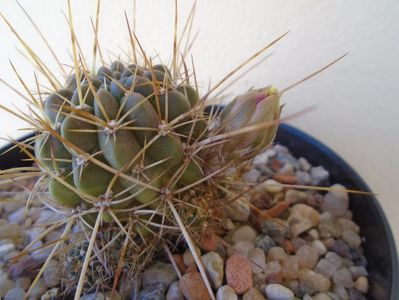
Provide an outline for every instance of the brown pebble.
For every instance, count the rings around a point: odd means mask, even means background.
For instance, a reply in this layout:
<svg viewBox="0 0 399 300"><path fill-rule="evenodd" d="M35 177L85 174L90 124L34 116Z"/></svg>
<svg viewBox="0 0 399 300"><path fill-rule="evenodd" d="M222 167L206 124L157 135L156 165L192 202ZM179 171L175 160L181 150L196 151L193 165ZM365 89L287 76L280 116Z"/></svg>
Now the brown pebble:
<svg viewBox="0 0 399 300"><path fill-rule="evenodd" d="M292 175L275 174L274 176L273 174L273 179L281 183L286 184L295 184L297 183L297 179L296 176Z"/></svg>
<svg viewBox="0 0 399 300"><path fill-rule="evenodd" d="M290 205L290 203L286 201L280 201L273 207L267 210L266 209L266 214L270 217L274 218L277 217L283 213Z"/></svg>
<svg viewBox="0 0 399 300"><path fill-rule="evenodd" d="M281 245L285 250L286 252L290 254L294 253L294 247L290 240L285 239L281 244Z"/></svg>
<svg viewBox="0 0 399 300"><path fill-rule="evenodd" d="M239 254L234 254L226 261L226 280L228 285L233 288L236 294L241 295L250 289L253 285L251 264L246 258Z"/></svg>
<svg viewBox="0 0 399 300"><path fill-rule="evenodd" d="M193 263L191 264L186 268L185 273L188 274L186 273L196 272L198 271L196 263Z"/></svg>
<svg viewBox="0 0 399 300"><path fill-rule="evenodd" d="M180 289L187 300L204 300L211 299L209 295L206 287L199 272L189 272L191 273L187 273L181 277L179 284Z"/></svg>
<svg viewBox="0 0 399 300"><path fill-rule="evenodd" d="M280 169L283 165L280 161L276 159L272 159L270 163L270 166L273 171L276 172Z"/></svg>
<svg viewBox="0 0 399 300"><path fill-rule="evenodd" d="M273 206L272 202L272 198L266 193L257 193L252 196L251 204L258 208L262 210L264 209L268 209Z"/></svg>
<svg viewBox="0 0 399 300"><path fill-rule="evenodd" d="M177 254L173 254L173 258L177 266L181 273L185 273L186 269L186 267L184 263L182 255Z"/></svg>
<svg viewBox="0 0 399 300"><path fill-rule="evenodd" d="M219 237L212 231L207 231L202 234L201 240L199 245L202 250L207 251L216 251L218 245L219 239Z"/></svg>

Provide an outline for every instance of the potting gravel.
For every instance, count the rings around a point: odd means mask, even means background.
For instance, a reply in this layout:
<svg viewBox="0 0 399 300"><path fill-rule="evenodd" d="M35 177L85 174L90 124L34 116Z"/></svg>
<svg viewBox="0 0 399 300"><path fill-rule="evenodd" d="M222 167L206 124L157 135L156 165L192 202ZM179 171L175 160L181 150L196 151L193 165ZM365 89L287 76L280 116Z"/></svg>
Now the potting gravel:
<svg viewBox="0 0 399 300"><path fill-rule="evenodd" d="M329 192L323 193L312 190L290 188L289 184L330 186L328 171L321 166L311 166L306 159L293 157L285 146L277 145L256 156L244 177L245 181L258 185L245 197L251 202L251 206L244 201L237 201L227 208L227 217L220 221L226 234L221 238L210 235L203 239L197 247L217 300L241 299L246 300L290 300L295 299L312 300L363 300L368 290L367 263L361 247L362 241L360 227L353 222L349 204L349 195L341 184L333 184ZM53 232L32 245L33 253L16 261L12 259L47 228L40 224L51 224L59 217L36 200L26 209L27 192L18 185L11 184L0 191L0 298L7 300L23 300L39 266L49 254L52 248L41 248L45 243L58 239L62 230ZM155 262L140 274L131 286L111 296L111 293L95 293L82 296L83 300L108 299L197 300L210 299L191 253L187 251L173 254L173 258L182 275L180 279L168 259ZM28 299L61 299L59 261L53 259ZM32 187L33 182L25 181L23 185Z"/></svg>

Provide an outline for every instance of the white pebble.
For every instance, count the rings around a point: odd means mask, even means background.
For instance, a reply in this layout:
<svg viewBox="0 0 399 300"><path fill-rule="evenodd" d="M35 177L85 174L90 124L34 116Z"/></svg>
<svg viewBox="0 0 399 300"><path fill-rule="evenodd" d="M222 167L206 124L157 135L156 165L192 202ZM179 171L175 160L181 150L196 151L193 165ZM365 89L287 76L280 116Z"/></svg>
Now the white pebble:
<svg viewBox="0 0 399 300"><path fill-rule="evenodd" d="M202 256L202 261L209 277L212 284L215 289L219 288L222 284L224 276L224 262L220 255L218 253L214 252L211 251Z"/></svg>
<svg viewBox="0 0 399 300"><path fill-rule="evenodd" d="M276 194L282 191L283 188L281 184L274 180L270 179L268 179L262 184L261 185L267 192L272 194Z"/></svg>
<svg viewBox="0 0 399 300"><path fill-rule="evenodd" d="M13 287L15 288L10 289L5 296L4 300L21 300L25 298L25 292L22 288L18 287Z"/></svg>
<svg viewBox="0 0 399 300"><path fill-rule="evenodd" d="M327 251L327 249L322 241L318 240L313 240L311 244L313 248L315 248L318 253L320 256L324 255Z"/></svg>
<svg viewBox="0 0 399 300"><path fill-rule="evenodd" d="M10 244L5 244L0 246L0 257L2 257L11 251L15 250L15 245L12 243L8 243Z"/></svg>
<svg viewBox="0 0 399 300"><path fill-rule="evenodd" d="M44 271L43 275L43 279L45 283L49 288L57 286L60 282L59 271L59 265L58 261L54 260L50 260L48 264L48 265Z"/></svg>
<svg viewBox="0 0 399 300"><path fill-rule="evenodd" d="M248 225L243 225L235 230L232 235L232 241L234 242L243 241L247 241L251 242L254 241L257 235L256 231L251 227Z"/></svg>
<svg viewBox="0 0 399 300"><path fill-rule="evenodd" d="M255 248L255 249L249 252L248 257L249 261L251 262L252 272L256 274L263 272L264 268L265 268L266 262L265 254L263 250L259 248Z"/></svg>
<svg viewBox="0 0 399 300"><path fill-rule="evenodd" d="M224 285L217 290L216 299L217 300L236 300L238 299L237 296L234 291L230 286Z"/></svg>
<svg viewBox="0 0 399 300"><path fill-rule="evenodd" d="M294 299L294 295L292 291L282 285L278 284L270 284L266 286L265 291L266 294L269 300L290 300Z"/></svg>
<svg viewBox="0 0 399 300"><path fill-rule="evenodd" d="M345 268L343 268L336 271L333 276L333 280L335 284L335 285L344 287L349 288L353 287L353 283L352 276L349 270Z"/></svg>

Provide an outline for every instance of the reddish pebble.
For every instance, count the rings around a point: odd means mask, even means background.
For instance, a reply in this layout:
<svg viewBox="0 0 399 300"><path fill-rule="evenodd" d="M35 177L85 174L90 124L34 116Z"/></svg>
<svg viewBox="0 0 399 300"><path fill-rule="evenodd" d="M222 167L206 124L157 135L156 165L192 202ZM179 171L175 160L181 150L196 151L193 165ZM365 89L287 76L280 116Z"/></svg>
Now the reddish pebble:
<svg viewBox="0 0 399 300"><path fill-rule="evenodd" d="M207 251L216 251L218 245L219 239L219 237L212 231L208 231L210 232L206 232L202 235L201 240L199 245L202 250Z"/></svg>
<svg viewBox="0 0 399 300"><path fill-rule="evenodd" d="M184 263L184 261L181 255L177 254L173 254L173 258L177 266L181 273L185 273L186 269L186 267Z"/></svg>
<svg viewBox="0 0 399 300"><path fill-rule="evenodd" d="M273 159L272 161L271 159L270 165L271 169L275 172L277 172L283 165L279 160L275 159Z"/></svg>
<svg viewBox="0 0 399 300"><path fill-rule="evenodd" d="M211 299L209 295L206 287L199 272L190 272L192 273L187 273L181 277L179 284L180 289L187 300L204 300Z"/></svg>
<svg viewBox="0 0 399 300"><path fill-rule="evenodd" d="M277 217L283 213L290 205L290 203L286 201L281 201L276 204L276 205L271 208L267 210L266 209L266 214L270 217L274 218Z"/></svg>
<svg viewBox="0 0 399 300"><path fill-rule="evenodd" d="M273 177L273 179L281 183L286 184L296 184L297 182L297 178L293 175L289 175L275 174Z"/></svg>
<svg viewBox="0 0 399 300"><path fill-rule="evenodd" d="M198 271L196 263L193 263L191 264L186 268L185 273L188 274L186 273L196 272Z"/></svg>
<svg viewBox="0 0 399 300"><path fill-rule="evenodd" d="M239 295L243 294L250 289L253 285L251 264L246 258L239 254L234 254L226 261L226 276L227 284L234 289L235 293Z"/></svg>
<svg viewBox="0 0 399 300"><path fill-rule="evenodd" d="M285 250L286 252L290 253L290 254L294 252L294 248L293 245L290 240L285 239L285 241L284 239L281 245Z"/></svg>

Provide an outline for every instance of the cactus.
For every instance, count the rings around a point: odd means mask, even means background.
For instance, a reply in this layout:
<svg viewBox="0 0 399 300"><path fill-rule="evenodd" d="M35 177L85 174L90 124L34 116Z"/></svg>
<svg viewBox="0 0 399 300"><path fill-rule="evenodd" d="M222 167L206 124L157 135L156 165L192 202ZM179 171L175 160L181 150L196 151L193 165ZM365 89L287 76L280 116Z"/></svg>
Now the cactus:
<svg viewBox="0 0 399 300"><path fill-rule="evenodd" d="M197 261L194 245L209 228L219 224L225 207L237 199L245 201L245 188L237 183L250 160L272 143L279 123L281 107L280 100L282 93L272 86L250 90L234 98L222 111L214 107L210 111L205 108L216 101L211 94L231 76L282 38L284 34L259 51L204 94L199 92L194 69L190 70L184 58L179 58L178 49L174 48L172 62L169 66L159 63L153 63L154 59L147 56L128 25L134 55L127 61L116 60L97 69L88 67L77 44L73 26L70 3L68 2L69 17L72 41L73 69L62 83L52 75L26 43L22 43L49 81L51 92L44 99L35 97L29 90L30 102L42 115L35 112L32 116L19 116L37 129L37 136L25 142L15 144L37 164L38 168L19 169L14 172L0 173L0 178L26 178L24 171L29 171L29 176L40 177L31 197L37 197L41 189L48 193L48 197L38 198L56 213L65 214L64 232L47 261L57 254L66 262L63 271L63 284L68 292L76 293L75 299L79 299L82 292L103 289L115 289L122 272L129 271L123 275L132 277L169 243L174 243L183 236ZM98 52L96 27L94 54ZM205 272L198 263L203 279L207 282ZM34 144L33 154L28 150ZM2 16L12 30L11 24ZM39 89L37 95L44 95ZM144 57L139 63L138 56ZM174 46L178 44L175 36Z"/></svg>

